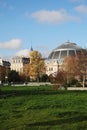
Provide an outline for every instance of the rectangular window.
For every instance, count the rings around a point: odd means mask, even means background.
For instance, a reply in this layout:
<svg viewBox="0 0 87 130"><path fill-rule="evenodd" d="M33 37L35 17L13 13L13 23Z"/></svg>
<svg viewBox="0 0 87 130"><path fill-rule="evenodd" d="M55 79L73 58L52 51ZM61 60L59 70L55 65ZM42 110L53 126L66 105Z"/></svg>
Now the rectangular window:
<svg viewBox="0 0 87 130"><path fill-rule="evenodd" d="M55 53L54 51L54 59L58 59L59 57L60 51L56 51Z"/></svg>
<svg viewBox="0 0 87 130"><path fill-rule="evenodd" d="M67 55L67 51L61 51L61 58L65 58Z"/></svg>
<svg viewBox="0 0 87 130"><path fill-rule="evenodd" d="M74 50L70 50L69 52L69 56L75 56L75 51Z"/></svg>

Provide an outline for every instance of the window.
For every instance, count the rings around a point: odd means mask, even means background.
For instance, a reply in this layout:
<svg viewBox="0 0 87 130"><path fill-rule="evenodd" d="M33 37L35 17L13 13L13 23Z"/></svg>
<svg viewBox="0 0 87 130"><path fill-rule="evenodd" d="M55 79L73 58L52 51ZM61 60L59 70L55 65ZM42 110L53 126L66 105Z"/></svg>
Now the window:
<svg viewBox="0 0 87 130"><path fill-rule="evenodd" d="M69 55L71 56L75 56L75 51L73 50L69 50Z"/></svg>
<svg viewBox="0 0 87 130"><path fill-rule="evenodd" d="M54 51L54 57L52 58L56 59L59 58L60 51L56 51L55 53Z"/></svg>
<svg viewBox="0 0 87 130"><path fill-rule="evenodd" d="M65 58L67 55L67 51L61 51L61 58Z"/></svg>
<svg viewBox="0 0 87 130"><path fill-rule="evenodd" d="M54 53L53 51L49 56L48 58L51 59L53 57Z"/></svg>
<svg viewBox="0 0 87 130"><path fill-rule="evenodd" d="M53 71L53 68L49 68L49 71Z"/></svg>

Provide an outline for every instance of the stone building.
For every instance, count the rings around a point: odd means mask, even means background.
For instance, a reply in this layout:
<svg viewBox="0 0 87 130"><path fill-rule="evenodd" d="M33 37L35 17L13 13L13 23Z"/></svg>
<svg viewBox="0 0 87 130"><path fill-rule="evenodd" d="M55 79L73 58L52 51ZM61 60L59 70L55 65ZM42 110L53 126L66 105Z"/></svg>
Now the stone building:
<svg viewBox="0 0 87 130"><path fill-rule="evenodd" d="M18 72L19 74L23 72L23 69L24 65L29 63L30 61L30 59L28 57L16 56L12 58L11 63L11 70L14 70Z"/></svg>
<svg viewBox="0 0 87 130"><path fill-rule="evenodd" d="M84 60L83 64L85 61L86 72L87 70L87 50L82 48L75 43L69 42L69 41L62 44L56 48L52 50L52 51L49 55L47 59L45 60L46 66L46 74L48 75L56 73L58 69L61 69L62 64L64 60L67 56L74 56L79 55L79 57L83 62Z"/></svg>
<svg viewBox="0 0 87 130"><path fill-rule="evenodd" d="M2 59L1 57L0 59L0 83L5 81L6 79L7 81L9 70L10 72L10 62Z"/></svg>

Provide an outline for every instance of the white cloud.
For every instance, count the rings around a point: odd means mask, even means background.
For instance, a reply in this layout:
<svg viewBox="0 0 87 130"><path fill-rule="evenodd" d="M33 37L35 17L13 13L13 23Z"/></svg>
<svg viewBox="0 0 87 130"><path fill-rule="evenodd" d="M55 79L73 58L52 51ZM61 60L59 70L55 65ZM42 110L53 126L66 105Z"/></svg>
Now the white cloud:
<svg viewBox="0 0 87 130"><path fill-rule="evenodd" d="M67 21L74 21L78 20L78 17L74 16L72 16L69 14L68 14L66 10L62 9L58 10L51 10L53 11L46 10L42 10L35 12L31 14L32 18L33 18L39 22L55 23L59 23Z"/></svg>
<svg viewBox="0 0 87 130"><path fill-rule="evenodd" d="M19 56L29 57L29 50L27 49L22 50L19 51L14 55Z"/></svg>
<svg viewBox="0 0 87 130"><path fill-rule="evenodd" d="M12 40L0 43L0 49L17 49L21 47L22 41L21 39L12 39Z"/></svg>
<svg viewBox="0 0 87 130"><path fill-rule="evenodd" d="M78 12L82 13L87 14L87 5L80 5L78 6L74 9Z"/></svg>

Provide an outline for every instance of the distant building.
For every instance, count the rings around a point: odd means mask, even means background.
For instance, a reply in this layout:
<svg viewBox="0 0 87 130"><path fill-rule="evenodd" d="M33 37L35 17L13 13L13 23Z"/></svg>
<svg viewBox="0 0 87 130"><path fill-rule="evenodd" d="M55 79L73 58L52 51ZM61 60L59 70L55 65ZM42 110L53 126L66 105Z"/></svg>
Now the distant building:
<svg viewBox="0 0 87 130"><path fill-rule="evenodd" d="M0 56L0 65L3 66L11 68L10 67L10 62L5 60L3 60Z"/></svg>
<svg viewBox="0 0 87 130"><path fill-rule="evenodd" d="M19 74L23 72L23 69L24 65L29 63L30 61L30 59L26 57L18 56L14 57L13 57L11 61L11 70L14 70L18 72Z"/></svg>
<svg viewBox="0 0 87 130"><path fill-rule="evenodd" d="M46 65L46 74L48 74L48 75L56 73L59 68L61 68L61 66L64 60L67 56L74 56L78 55L82 57L82 60L86 61L85 62L86 68L87 70L87 50L82 48L75 43L70 42L66 42L62 44L53 50L52 51L46 60L45 59Z"/></svg>
<svg viewBox="0 0 87 130"><path fill-rule="evenodd" d="M10 62L2 59L1 57L0 59L0 84L3 80L4 83L5 79L9 78L8 77L8 73L10 70Z"/></svg>

